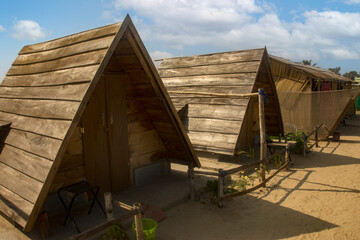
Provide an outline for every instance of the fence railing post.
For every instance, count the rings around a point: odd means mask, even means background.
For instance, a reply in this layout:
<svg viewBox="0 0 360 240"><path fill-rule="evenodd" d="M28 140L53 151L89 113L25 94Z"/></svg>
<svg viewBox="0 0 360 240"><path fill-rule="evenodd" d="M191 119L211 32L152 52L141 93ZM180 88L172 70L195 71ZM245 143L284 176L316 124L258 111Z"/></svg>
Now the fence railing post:
<svg viewBox="0 0 360 240"><path fill-rule="evenodd" d="M191 201L194 201L195 199L195 185L194 172L194 168L192 164L189 164L188 167L189 186L190 190L190 194L189 196Z"/></svg>
<svg viewBox="0 0 360 240"><path fill-rule="evenodd" d="M260 138L260 161L264 160L266 158L266 154L267 148L266 141L265 124L264 105L264 97L262 93L262 89L259 89L258 92L259 92L258 96L259 106L259 118ZM265 164L261 162L260 167L261 177L263 184L264 182L263 187L265 187Z"/></svg>
<svg viewBox="0 0 360 240"><path fill-rule="evenodd" d="M319 147L318 142L318 129L315 125L315 145L317 149Z"/></svg>
<svg viewBox="0 0 360 240"><path fill-rule="evenodd" d="M110 221L114 219L113 213L113 209L112 198L111 192L105 192L104 195L105 206L107 221Z"/></svg>
<svg viewBox="0 0 360 240"><path fill-rule="evenodd" d="M142 221L141 204L139 203L134 203L133 206L134 210L137 210L137 214L134 217L135 226L136 230L136 239L139 240L144 240L143 226Z"/></svg>
<svg viewBox="0 0 360 240"><path fill-rule="evenodd" d="M218 179L218 207L220 208L223 206L222 201L223 195L223 191L224 177L226 176L223 176L223 171L224 173L223 169L219 169L218 174L219 172Z"/></svg>
<svg viewBox="0 0 360 240"><path fill-rule="evenodd" d="M287 163L286 169L289 170L290 166L290 147L288 142L286 145L285 159L286 165Z"/></svg>

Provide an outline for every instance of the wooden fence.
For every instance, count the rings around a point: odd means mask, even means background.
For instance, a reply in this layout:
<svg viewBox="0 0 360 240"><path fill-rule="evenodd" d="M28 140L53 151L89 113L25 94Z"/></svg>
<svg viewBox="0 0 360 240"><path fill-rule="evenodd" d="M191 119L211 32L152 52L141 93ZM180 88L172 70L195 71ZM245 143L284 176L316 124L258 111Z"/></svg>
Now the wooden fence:
<svg viewBox="0 0 360 240"><path fill-rule="evenodd" d="M131 206L124 203L118 201L112 200L111 193L107 192L109 193L104 193L105 206L106 208L107 222L103 223L85 231L81 233L70 238L70 240L82 240L87 239L102 231L115 224L117 224L127 219L134 217L134 219L136 230L136 240L144 240L144 236L142 222L142 216L143 212L148 206L143 206L139 203L135 203ZM130 212L117 218L114 218L112 208L113 210L113 203Z"/></svg>

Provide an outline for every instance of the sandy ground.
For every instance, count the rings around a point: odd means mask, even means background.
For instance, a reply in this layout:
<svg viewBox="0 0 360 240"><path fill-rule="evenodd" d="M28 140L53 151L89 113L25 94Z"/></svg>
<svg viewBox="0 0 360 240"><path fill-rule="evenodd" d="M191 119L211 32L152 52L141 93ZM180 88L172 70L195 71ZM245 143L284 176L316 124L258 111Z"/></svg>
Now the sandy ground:
<svg viewBox="0 0 360 240"><path fill-rule="evenodd" d="M320 148L315 149L305 157L292 155L293 165L290 170L282 172L267 184L267 188L258 190L250 194L238 197L229 201L224 202L224 207L220 209L206 201L187 202L169 210L166 219L160 223L157 232L157 239L161 240L192 239L200 240L205 239L329 239L360 239L360 127L352 126L340 127L341 142L320 142Z"/></svg>

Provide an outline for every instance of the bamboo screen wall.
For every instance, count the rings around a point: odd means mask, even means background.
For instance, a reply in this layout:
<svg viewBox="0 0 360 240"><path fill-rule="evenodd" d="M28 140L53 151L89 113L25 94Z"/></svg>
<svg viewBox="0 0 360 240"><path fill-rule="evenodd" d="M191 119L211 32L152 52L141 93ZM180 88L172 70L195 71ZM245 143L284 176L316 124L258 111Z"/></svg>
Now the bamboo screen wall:
<svg viewBox="0 0 360 240"><path fill-rule="evenodd" d="M325 139L329 135L329 131L332 131L336 126L344 111L347 107L360 93L360 89L345 89L347 90L327 91L303 92L290 92L278 91L279 100L282 108L282 114L285 132L295 132L295 130L303 130L306 132L311 132L315 126L319 126L322 122L323 124L319 132L319 139Z"/></svg>

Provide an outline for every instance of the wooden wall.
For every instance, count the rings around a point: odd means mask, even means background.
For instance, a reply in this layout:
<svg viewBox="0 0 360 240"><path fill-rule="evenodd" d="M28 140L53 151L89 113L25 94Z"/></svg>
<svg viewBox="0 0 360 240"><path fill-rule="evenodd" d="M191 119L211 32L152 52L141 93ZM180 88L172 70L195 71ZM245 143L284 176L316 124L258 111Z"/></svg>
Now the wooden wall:
<svg viewBox="0 0 360 240"><path fill-rule="evenodd" d="M126 85L126 89L128 129L128 133L130 156L130 162L131 172L135 168L149 164L157 160L166 154L163 154L167 151L153 123L151 118L147 112L147 107L153 103L149 102L145 102L138 98L137 93L131 83L134 78L134 74L130 77L129 77ZM138 75L137 78L141 77L141 75ZM157 99L152 100L157 102ZM148 89L152 92L154 90ZM160 101L158 104L161 105Z"/></svg>
<svg viewBox="0 0 360 240"><path fill-rule="evenodd" d="M85 173L84 159L83 152L83 143L82 138L81 127L77 127L69 142L59 168L57 172L51 187L49 194L55 193L59 188L81 181L86 180Z"/></svg>
<svg viewBox="0 0 360 240"><path fill-rule="evenodd" d="M195 56L165 59L160 66L159 71L163 81L177 110L182 109L187 103L187 118L183 117L191 142L196 150L231 155L239 148L247 148L252 145L254 134L254 113L254 104L248 105L250 99L239 99L228 97L218 97L202 95L198 93L244 94L254 92L259 88L263 88L268 93L270 102L265 110L268 120L267 128L274 128L269 133L282 132L282 122L275 88L270 71L267 55L264 49L251 50Z"/></svg>

